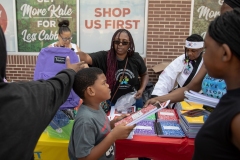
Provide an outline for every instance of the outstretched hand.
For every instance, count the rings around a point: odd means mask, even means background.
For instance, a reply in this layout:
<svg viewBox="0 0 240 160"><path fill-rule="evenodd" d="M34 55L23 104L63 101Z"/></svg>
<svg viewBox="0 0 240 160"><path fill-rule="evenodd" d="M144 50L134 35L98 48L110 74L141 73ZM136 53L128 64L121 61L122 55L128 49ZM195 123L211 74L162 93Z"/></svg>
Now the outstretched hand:
<svg viewBox="0 0 240 160"><path fill-rule="evenodd" d="M145 103L144 107L146 107L150 104L157 104L155 103L159 102L156 98L152 98L150 99Z"/></svg>
<svg viewBox="0 0 240 160"><path fill-rule="evenodd" d="M66 66L68 69L72 69L76 72L77 72L82 69L85 68L86 68L86 63L83 61L76 63L71 64L70 61L70 59L67 55L66 60Z"/></svg>

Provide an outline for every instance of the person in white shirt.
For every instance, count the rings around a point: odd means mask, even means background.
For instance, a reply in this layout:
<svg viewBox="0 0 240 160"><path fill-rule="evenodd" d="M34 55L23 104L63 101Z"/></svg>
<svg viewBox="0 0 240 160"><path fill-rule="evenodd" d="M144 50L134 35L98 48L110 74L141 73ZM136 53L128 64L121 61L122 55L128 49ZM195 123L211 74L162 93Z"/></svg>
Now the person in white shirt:
<svg viewBox="0 0 240 160"><path fill-rule="evenodd" d="M70 23L69 20L61 20L63 21L59 21L58 26L59 27L58 32L58 41L55 42L49 45L48 47L61 47L68 48L74 51L75 52L79 52L81 51L77 44L73 43L72 42L72 34L70 29L69 26ZM84 67L87 68L89 67L88 64L84 64Z"/></svg>
<svg viewBox="0 0 240 160"><path fill-rule="evenodd" d="M160 96L168 94L168 93L177 88L183 87L186 86L197 73L201 67L203 62L202 60L203 46L204 44L203 39L200 35L196 34L192 34L191 36L187 37L185 45L185 53L180 56L170 63L163 71L160 75L157 83L156 84L152 93L152 97Z"/></svg>
<svg viewBox="0 0 240 160"><path fill-rule="evenodd" d="M63 21L59 21L58 26L59 27L58 34L58 41L53 43L48 46L51 47L63 47L68 48L76 52L79 52L80 50L80 48L75 44L71 42L72 40L72 35L71 31L69 27L69 22L70 24L69 20L61 20Z"/></svg>

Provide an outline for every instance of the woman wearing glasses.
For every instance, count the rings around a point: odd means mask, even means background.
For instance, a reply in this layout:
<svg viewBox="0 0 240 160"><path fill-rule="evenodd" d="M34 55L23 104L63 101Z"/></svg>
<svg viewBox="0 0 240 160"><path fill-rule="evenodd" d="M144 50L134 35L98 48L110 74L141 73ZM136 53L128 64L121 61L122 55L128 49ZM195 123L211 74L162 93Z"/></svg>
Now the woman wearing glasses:
<svg viewBox="0 0 240 160"><path fill-rule="evenodd" d="M146 66L142 58L139 53L135 52L135 48L134 41L131 34L128 30L124 29L118 29L114 34L112 38L110 50L106 51L101 51L89 54L84 53L79 51L80 59L90 65L102 69L107 78L107 82L111 90L111 98L109 101L113 106L119 97L135 90L137 91L135 98L137 99L136 104L136 108L142 108L143 104L142 99L142 94L145 88L149 78ZM139 77L141 78L141 82L139 81Z"/></svg>
<svg viewBox="0 0 240 160"><path fill-rule="evenodd" d="M62 20L64 21L59 21L58 26L59 27L58 34L58 41L50 45L49 47L62 47L69 48L76 52L79 52L80 50L80 49L76 44L72 43L71 44L72 36L71 31L69 27L69 20Z"/></svg>

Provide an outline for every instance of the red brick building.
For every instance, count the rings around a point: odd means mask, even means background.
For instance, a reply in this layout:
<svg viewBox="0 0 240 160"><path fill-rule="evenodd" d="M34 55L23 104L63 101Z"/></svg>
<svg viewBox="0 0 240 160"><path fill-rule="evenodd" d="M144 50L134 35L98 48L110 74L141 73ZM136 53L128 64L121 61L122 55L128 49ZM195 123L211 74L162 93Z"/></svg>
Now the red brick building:
<svg viewBox="0 0 240 160"><path fill-rule="evenodd" d="M158 78L158 74L155 74L151 68L155 65L162 62L167 62L171 61L184 52L184 43L186 38L189 34L190 28L191 4L191 0L149 0L148 17L148 22L147 45L147 52L145 60L150 78L149 81L152 82L156 82ZM7 68L7 80L13 81L32 80L37 57L36 55L8 55Z"/></svg>

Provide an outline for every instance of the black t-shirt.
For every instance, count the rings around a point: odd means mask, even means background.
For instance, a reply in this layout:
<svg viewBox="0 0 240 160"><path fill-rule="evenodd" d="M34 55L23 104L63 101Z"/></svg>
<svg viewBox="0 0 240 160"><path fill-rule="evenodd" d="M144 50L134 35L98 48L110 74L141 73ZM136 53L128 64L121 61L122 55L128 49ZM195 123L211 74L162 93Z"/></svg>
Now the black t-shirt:
<svg viewBox="0 0 240 160"><path fill-rule="evenodd" d="M33 152L39 138L42 133L52 119L59 108L64 102L68 97L73 85L74 79L76 72L70 69L67 69L62 71L52 78L47 80L32 81L28 82L8 83L0 82L0 124L1 128L0 133L0 149L1 147L0 156L0 160L28 160L33 159Z"/></svg>
<svg viewBox="0 0 240 160"><path fill-rule="evenodd" d="M116 84L112 93L112 97L119 84L120 83L121 83L117 92L112 101L114 103L116 102L119 97L133 91L133 87L137 90L139 89L140 85L140 83L138 77L146 72L147 70L146 66L142 58L139 54L135 52L131 57L128 57L128 61L124 75L123 80L120 80L120 78L123 73L124 67L125 67L126 59L122 61L118 60L118 66L117 70L115 74L116 80ZM92 59L92 65L93 67L97 67L103 70L103 71L106 76L107 68L107 56L108 52L106 51L100 51L95 53L91 53L90 55Z"/></svg>
<svg viewBox="0 0 240 160"><path fill-rule="evenodd" d="M221 98L219 103L200 130L195 140L195 152L192 160L240 160L240 151L231 141L232 136L231 129L231 123L233 119L236 115L240 113L240 88L233 90L228 90L226 94Z"/></svg>

